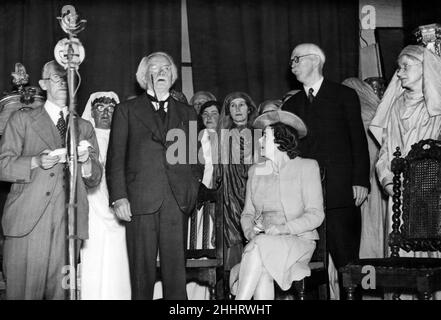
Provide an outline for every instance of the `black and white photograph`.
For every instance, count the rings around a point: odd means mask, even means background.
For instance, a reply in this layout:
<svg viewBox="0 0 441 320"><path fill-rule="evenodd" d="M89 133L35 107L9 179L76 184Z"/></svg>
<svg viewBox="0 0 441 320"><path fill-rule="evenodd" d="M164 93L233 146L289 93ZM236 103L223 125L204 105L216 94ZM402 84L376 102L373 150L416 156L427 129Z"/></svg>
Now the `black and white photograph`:
<svg viewBox="0 0 441 320"><path fill-rule="evenodd" d="M0 12L0 300L152 300L161 305L168 318L241 315L268 317L279 307L297 306L295 300L320 301L371 300L441 300L441 2L406 0L47 0L2 0Z"/></svg>

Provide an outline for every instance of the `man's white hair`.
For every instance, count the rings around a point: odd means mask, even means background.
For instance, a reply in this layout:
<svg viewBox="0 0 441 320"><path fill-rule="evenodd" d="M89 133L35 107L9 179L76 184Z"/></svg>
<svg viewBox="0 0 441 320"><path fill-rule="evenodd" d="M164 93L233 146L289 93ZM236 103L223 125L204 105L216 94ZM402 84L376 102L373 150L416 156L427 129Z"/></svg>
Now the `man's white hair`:
<svg viewBox="0 0 441 320"><path fill-rule="evenodd" d="M326 57L324 52L318 45L311 43L304 43L296 46L293 51L294 51L297 49L301 48L311 54L314 54L318 56L320 60L320 69L322 69L324 64L326 60Z"/></svg>
<svg viewBox="0 0 441 320"><path fill-rule="evenodd" d="M164 52L154 52L147 56L143 57L141 61L138 66L138 68L136 74L136 78L138 83L142 89L147 89L147 83L146 76L150 62L152 58L160 56L164 57L170 62L172 75L172 86L178 77L178 74L177 67L172 58L170 55Z"/></svg>

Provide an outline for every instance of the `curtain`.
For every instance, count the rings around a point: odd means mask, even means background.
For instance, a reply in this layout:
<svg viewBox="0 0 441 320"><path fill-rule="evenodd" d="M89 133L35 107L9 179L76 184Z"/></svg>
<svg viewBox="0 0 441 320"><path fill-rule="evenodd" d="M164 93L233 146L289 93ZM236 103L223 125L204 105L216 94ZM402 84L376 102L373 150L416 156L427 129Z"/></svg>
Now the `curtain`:
<svg viewBox="0 0 441 320"><path fill-rule="evenodd" d="M86 57L79 69L82 80L78 95L78 112L82 112L90 94L96 91L115 91L122 100L139 93L140 89L137 85L135 75L137 67L142 57L154 51L164 51L171 54L179 68L181 51L181 30L180 0L150 0L146 1L136 0L113 1L93 0L86 1L42 0L2 0L1 6L0 73L0 91L11 90L11 79L10 74L14 69L15 62L22 62L30 75L30 85L38 86L43 64L54 58L53 51L57 41L68 36L62 30L56 17L60 16L62 7L67 4L73 4L81 19L87 19L87 27L78 36L86 51Z"/></svg>
<svg viewBox="0 0 441 320"><path fill-rule="evenodd" d="M188 0L189 30L195 91L202 90L212 91L220 100L228 93L234 91L246 91L258 103L266 99L280 98L287 91L299 85L294 79L288 66L291 52L295 45L304 42L312 42L318 44L325 52L327 56L324 73L329 79L340 82L344 79L358 74L358 52L359 48L358 31L358 1L276 0L271 1L259 0Z"/></svg>
<svg viewBox="0 0 441 320"><path fill-rule="evenodd" d="M423 1L407 0L402 0L403 20L403 27L405 35L405 45L411 44L415 44L416 41L413 35L413 31L420 26L435 23L441 23L441 2L437 0L427 0Z"/></svg>

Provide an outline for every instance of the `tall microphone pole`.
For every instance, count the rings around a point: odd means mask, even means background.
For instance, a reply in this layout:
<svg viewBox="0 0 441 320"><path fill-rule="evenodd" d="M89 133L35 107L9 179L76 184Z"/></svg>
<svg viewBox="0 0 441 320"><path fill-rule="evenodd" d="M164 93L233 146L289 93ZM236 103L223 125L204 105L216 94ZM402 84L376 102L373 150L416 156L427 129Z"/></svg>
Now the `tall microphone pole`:
<svg viewBox="0 0 441 320"><path fill-rule="evenodd" d="M68 39L64 38L58 42L54 50L55 58L60 65L67 69L67 77L69 97L69 111L67 149L69 172L69 190L67 210L68 212L68 237L69 275L70 280L69 283L70 300L75 300L78 298L77 293L77 273L76 269L77 265L77 256L76 215L77 201L76 197L78 165L77 160L77 135L75 122L76 112L76 95L78 88L76 74L79 77L78 69L85 56L84 48L76 35L85 28L86 20L77 21L78 16L74 7L70 5L67 5L62 8L61 17L57 17L61 27L68 35Z"/></svg>

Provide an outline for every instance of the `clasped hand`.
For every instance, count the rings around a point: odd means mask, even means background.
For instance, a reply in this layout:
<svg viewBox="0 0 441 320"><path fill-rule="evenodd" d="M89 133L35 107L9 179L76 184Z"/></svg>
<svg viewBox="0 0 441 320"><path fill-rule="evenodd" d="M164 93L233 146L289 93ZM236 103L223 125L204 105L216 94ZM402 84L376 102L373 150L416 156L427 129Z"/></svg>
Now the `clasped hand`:
<svg viewBox="0 0 441 320"><path fill-rule="evenodd" d="M254 227L250 230L249 230L245 236L250 241L258 235L258 234L263 233L267 235L279 235L288 234L290 233L288 227L284 224L277 225L273 224L268 224L270 225L265 226L263 231L259 228Z"/></svg>

